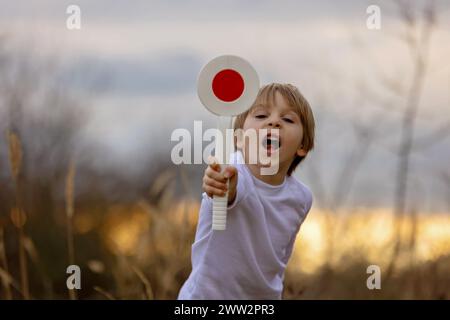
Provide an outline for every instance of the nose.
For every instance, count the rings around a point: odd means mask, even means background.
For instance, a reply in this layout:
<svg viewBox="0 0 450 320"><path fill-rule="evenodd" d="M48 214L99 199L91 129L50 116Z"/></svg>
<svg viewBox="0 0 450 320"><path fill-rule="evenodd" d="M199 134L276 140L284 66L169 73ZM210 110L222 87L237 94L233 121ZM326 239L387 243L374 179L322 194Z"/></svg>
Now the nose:
<svg viewBox="0 0 450 320"><path fill-rule="evenodd" d="M281 126L281 122L278 116L273 116L271 117L270 117L268 122L268 126L276 128L280 128Z"/></svg>

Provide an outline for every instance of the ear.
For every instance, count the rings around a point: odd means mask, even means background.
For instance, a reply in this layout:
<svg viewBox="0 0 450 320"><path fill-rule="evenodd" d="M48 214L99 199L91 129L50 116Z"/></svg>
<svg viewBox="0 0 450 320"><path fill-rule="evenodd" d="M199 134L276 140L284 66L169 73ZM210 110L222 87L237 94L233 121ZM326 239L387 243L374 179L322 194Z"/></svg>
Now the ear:
<svg viewBox="0 0 450 320"><path fill-rule="evenodd" d="M304 150L302 145L297 149L296 154L301 157L302 157L306 156L307 152L308 151Z"/></svg>

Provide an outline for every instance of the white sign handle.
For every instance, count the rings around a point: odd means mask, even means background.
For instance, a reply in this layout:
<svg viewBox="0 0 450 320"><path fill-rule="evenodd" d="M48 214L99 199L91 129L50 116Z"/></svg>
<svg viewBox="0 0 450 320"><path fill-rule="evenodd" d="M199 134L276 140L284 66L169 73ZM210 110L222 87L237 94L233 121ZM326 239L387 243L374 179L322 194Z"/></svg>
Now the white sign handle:
<svg viewBox="0 0 450 320"><path fill-rule="evenodd" d="M218 160L221 167L221 173L223 173L228 165L230 158L231 149L234 148L234 136L232 135L228 137L227 134L227 129L231 128L232 121L232 117L222 116L218 116L218 128L221 136L216 137L215 158ZM227 215L228 196L229 178L227 181L227 190L224 197L213 195L213 205L212 228L214 230L226 230Z"/></svg>
<svg viewBox="0 0 450 320"><path fill-rule="evenodd" d="M237 56L231 55L222 55L208 62L202 69L199 75L197 83L197 91L201 102L209 111L219 116L219 122L218 126L221 136L216 138L216 149L215 156L221 167L221 173L225 170L230 159L230 151L234 149L234 135L227 136L227 129L231 127L232 117L242 113L249 109L254 102L259 91L259 80L258 75L253 67L245 60ZM223 197L213 196L213 217L212 230L225 230L227 217L228 195L228 190Z"/></svg>

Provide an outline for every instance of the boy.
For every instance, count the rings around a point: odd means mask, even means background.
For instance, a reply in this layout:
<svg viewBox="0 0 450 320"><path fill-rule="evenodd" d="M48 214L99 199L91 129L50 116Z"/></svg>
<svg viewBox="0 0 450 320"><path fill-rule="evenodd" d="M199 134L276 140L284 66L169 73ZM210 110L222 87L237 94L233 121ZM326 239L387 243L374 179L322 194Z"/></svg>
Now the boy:
<svg viewBox="0 0 450 320"><path fill-rule="evenodd" d="M242 129L242 131L267 129L269 133L260 144L267 148L267 154L278 154L278 171L272 175L261 174L261 162L249 161L249 149L244 139L236 139L238 151L231 162L245 164L227 167L221 174L220 166L213 160L207 168L203 180L203 195L195 239L192 249L192 272L180 291L178 299L281 299L285 269L293 248L296 236L312 205L312 194L306 186L291 175L294 170L314 146L314 118L309 104L296 87L289 84L280 84L274 83L261 88L255 102L249 110L235 118L234 130ZM228 191L227 229L223 231L212 231L212 195L224 196L227 189L227 180L229 180Z"/></svg>

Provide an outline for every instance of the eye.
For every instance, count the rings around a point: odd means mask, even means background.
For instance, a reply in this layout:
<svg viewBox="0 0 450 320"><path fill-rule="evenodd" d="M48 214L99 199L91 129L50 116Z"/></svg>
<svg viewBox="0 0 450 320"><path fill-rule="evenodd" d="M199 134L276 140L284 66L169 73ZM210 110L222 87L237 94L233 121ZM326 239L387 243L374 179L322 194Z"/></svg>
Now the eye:
<svg viewBox="0 0 450 320"><path fill-rule="evenodd" d="M266 115L262 114L258 114L260 115L256 115L255 118L262 119L266 118Z"/></svg>
<svg viewBox="0 0 450 320"><path fill-rule="evenodd" d="M283 118L283 120L289 123L294 123L294 121L292 119L288 118Z"/></svg>

